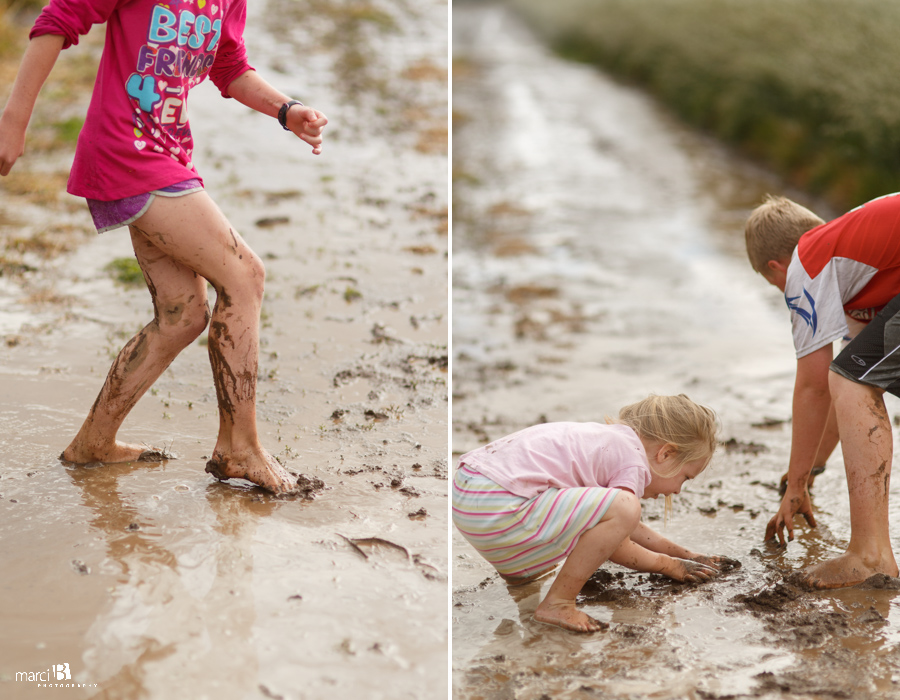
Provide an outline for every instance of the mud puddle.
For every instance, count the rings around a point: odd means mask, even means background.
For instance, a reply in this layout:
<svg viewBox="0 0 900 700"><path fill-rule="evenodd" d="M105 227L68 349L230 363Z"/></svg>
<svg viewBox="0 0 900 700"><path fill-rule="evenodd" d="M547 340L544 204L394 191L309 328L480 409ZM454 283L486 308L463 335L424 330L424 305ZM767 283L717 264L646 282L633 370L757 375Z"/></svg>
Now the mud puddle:
<svg viewBox="0 0 900 700"><path fill-rule="evenodd" d="M111 260L132 255L124 231L92 237L84 203L63 201L55 215L81 231L77 246L49 260L26 252L26 267L0 278L0 453L0 627L0 697L202 698L445 697L447 684L447 147L447 2L368 3L364 14L351 7L274 0L250 5L247 38L251 62L271 83L328 114L330 121L323 155L317 158L275 124L202 86L191 98L198 167L211 194L265 262L268 273L263 312L258 394L262 442L292 470L307 476L311 499L279 500L242 483L220 484L203 471L217 431L216 401L205 345L200 341L184 352L137 407L121 432L122 439L164 447L178 457L161 463L72 468L56 460L82 421L118 348L150 318L147 290L119 287L104 269ZM40 673L66 663L73 682L87 687L52 690L16 679L19 672ZM2 210L33 233L53 223L41 208L6 198Z"/></svg>
<svg viewBox="0 0 900 700"><path fill-rule="evenodd" d="M454 90L453 455L529 425L549 420L599 420L649 393L685 393L719 412L722 444L706 474L675 498L674 512L666 525L661 502L643 501L644 518L669 537L695 550L726 555L743 564L710 585L679 585L606 564L581 594L585 611L610 625L606 632L582 637L533 622L531 616L551 579L509 589L458 533L453 533L453 689L458 698L725 698L889 698L900 692L900 600L891 585L822 593L800 592L784 580L790 571L843 550L850 533L846 489L840 455L834 455L812 490L819 528L798 528L796 540L784 549L763 543L764 527L778 506L777 483L788 461L794 364L788 316L779 293L756 277L743 257L742 222L766 192L787 192L777 180L681 127L639 93L610 81L590 68L558 61L501 4L455 4L453 34ZM829 217L835 214L797 192L786 193ZM900 498L895 487L892 517L897 522ZM899 404L889 397L888 409L896 416Z"/></svg>

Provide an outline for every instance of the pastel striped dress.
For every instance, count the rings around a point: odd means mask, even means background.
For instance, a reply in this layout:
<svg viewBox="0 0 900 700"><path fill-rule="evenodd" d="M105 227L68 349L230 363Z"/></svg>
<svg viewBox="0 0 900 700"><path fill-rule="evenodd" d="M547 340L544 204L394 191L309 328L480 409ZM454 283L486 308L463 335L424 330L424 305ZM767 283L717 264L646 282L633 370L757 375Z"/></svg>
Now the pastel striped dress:
<svg viewBox="0 0 900 700"><path fill-rule="evenodd" d="M469 543L508 580L529 578L551 568L571 553L582 533L599 523L621 488L627 488L640 497L650 481L651 475L643 445L632 429L623 425L563 422L534 426L500 439L462 456L452 486L452 511L454 523Z"/></svg>

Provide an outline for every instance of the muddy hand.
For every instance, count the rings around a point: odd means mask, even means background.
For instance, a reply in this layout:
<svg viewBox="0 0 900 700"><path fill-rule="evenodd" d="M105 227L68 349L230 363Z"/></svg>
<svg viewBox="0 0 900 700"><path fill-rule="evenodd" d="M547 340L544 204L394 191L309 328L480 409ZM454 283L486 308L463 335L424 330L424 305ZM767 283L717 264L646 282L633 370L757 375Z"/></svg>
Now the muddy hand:
<svg viewBox="0 0 900 700"><path fill-rule="evenodd" d="M787 541L793 541L794 535L793 516L798 513L802 514L810 527L817 527L812 510L808 490L805 486L801 492L794 488L788 488L783 498L779 509L775 516L768 523L765 536L765 541L770 541L777 535L780 545L786 545L784 530L787 529Z"/></svg>
<svg viewBox="0 0 900 700"><path fill-rule="evenodd" d="M684 582L701 582L708 581L716 577L720 574L720 570L716 567L695 561L687 560L676 560L682 567L684 572L680 580Z"/></svg>
<svg viewBox="0 0 900 700"><path fill-rule="evenodd" d="M723 555L699 555L690 558L693 561L715 569L719 572L724 572L733 570L742 566L741 562Z"/></svg>

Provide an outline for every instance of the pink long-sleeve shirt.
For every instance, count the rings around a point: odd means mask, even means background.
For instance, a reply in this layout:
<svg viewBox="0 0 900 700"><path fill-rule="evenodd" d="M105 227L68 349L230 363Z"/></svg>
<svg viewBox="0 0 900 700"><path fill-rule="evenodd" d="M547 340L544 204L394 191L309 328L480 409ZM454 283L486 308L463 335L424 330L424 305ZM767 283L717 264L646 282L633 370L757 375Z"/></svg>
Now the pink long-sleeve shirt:
<svg viewBox="0 0 900 700"><path fill-rule="evenodd" d="M246 16L246 0L170 0L165 4L151 0L54 0L41 12L30 34L31 38L46 34L63 35L65 49L72 45L95 24L107 23L106 40L90 105L79 139L67 189L72 194L106 202L136 195L199 176L193 164L194 145L187 114L187 99L190 89L209 76L225 98L231 81L252 68L248 63L243 38Z"/></svg>

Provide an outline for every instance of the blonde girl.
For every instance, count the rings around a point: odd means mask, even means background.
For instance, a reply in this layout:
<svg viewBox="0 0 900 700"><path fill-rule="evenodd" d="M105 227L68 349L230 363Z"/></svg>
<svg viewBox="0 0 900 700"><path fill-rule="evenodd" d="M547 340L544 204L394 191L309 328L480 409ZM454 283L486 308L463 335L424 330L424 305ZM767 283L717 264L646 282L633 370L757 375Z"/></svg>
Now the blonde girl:
<svg viewBox="0 0 900 700"><path fill-rule="evenodd" d="M478 552L493 565L508 584L515 585L530 582L550 572L560 560L566 560L534 615L535 620L574 631L595 632L601 624L575 607L576 596L590 576L607 560L638 571L660 573L676 580L694 582L709 580L719 574L721 558L698 554L663 537L641 522L640 498L677 495L686 481L697 477L708 465L716 446L716 418L714 412L680 395L650 397L621 409L617 420L606 423L559 422L532 426L463 455L454 480L452 499L454 524Z"/></svg>

